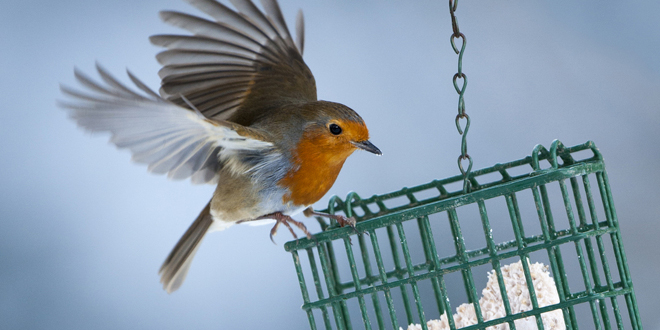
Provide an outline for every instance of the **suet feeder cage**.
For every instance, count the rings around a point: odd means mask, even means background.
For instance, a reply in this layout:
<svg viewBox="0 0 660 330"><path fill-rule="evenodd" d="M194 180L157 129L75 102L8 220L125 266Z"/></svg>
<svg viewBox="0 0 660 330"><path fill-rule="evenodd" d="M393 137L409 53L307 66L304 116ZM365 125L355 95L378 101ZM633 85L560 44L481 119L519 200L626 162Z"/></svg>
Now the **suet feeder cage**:
<svg viewBox="0 0 660 330"><path fill-rule="evenodd" d="M461 329L484 329L502 324L513 330L518 324L516 320L530 317L539 330L545 329L541 314L558 309L562 311L565 329L642 329L611 192L602 155L592 141L572 147L565 147L556 139L548 149L538 144L529 157L471 172L469 178L473 190L466 194L462 188L462 175L363 199L357 193L350 193L345 200L334 196L324 212L357 218L356 230L320 220L323 231L315 235L316 240L302 239L286 243L285 249L292 254L303 298L302 309L306 312L312 329L405 329L411 324L419 324L419 329L428 329L426 322L443 314L451 315L459 303L471 303L476 311L477 323ZM518 313L512 312L512 292L504 289L501 267L516 260L522 262L532 308ZM482 314L477 286L488 270L496 274L506 316L492 319ZM547 264L555 281L559 302L539 307L539 298L529 268L535 261ZM453 317L448 317L448 329L458 328ZM480 230L464 230L476 221Z"/></svg>

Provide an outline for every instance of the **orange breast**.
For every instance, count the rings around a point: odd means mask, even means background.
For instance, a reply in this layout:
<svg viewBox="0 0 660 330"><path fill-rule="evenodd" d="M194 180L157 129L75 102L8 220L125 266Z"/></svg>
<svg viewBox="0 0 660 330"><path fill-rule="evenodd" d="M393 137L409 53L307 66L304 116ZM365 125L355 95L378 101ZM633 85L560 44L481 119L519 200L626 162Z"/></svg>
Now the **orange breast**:
<svg viewBox="0 0 660 330"><path fill-rule="evenodd" d="M288 188L290 192L283 197L283 203L289 203L290 202L298 206L305 206L310 205L316 202L324 196L334 183L346 159L354 150L354 148L339 147L321 147L323 137L304 136L301 140L296 149L292 158L292 163L297 170L289 172L287 176L280 180L279 185Z"/></svg>

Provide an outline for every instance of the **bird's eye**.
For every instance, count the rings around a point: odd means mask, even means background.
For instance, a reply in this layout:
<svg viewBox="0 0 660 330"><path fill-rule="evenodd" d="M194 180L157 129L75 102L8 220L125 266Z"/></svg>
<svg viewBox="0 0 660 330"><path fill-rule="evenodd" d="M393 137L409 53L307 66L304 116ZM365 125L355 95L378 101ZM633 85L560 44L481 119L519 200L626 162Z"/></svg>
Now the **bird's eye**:
<svg viewBox="0 0 660 330"><path fill-rule="evenodd" d="M331 124L330 126L329 124L329 129L332 134L337 135L341 134L342 133L342 129L339 125L335 124Z"/></svg>

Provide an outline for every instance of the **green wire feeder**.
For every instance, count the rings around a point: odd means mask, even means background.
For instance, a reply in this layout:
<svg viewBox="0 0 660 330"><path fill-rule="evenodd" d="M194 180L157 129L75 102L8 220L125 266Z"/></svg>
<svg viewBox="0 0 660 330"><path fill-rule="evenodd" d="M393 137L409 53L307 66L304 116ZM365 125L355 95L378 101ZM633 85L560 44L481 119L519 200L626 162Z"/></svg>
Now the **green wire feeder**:
<svg viewBox="0 0 660 330"><path fill-rule="evenodd" d="M391 193L363 199L353 192L343 201L335 195L324 212L356 217L357 231L318 219L323 231L315 235L316 241L304 238L286 243L284 248L292 254L303 298L302 309L306 311L311 329L406 329L410 323L427 330L427 321L446 313L450 315L459 304L472 303L478 322L460 329L481 329L502 324L503 329L516 329L516 320L530 317L539 330L545 330L541 314L561 308L566 329L642 329L641 322L603 159L593 142L566 148L556 139L548 150L539 144L533 150L532 155L519 160L470 172L471 193L463 193L463 176L459 175ZM505 289L502 270L512 259L522 262L527 289L533 307L528 312L512 313L510 297ZM490 268L496 276L506 316L494 319L483 317L475 283L487 276L484 268ZM547 262L556 286L559 303L540 307L529 269L535 262ZM478 209L472 220L480 219L483 230L466 232L470 237L485 236L485 246L468 249L456 209L475 204ZM494 217L489 221L487 203L505 204L510 221ZM436 238L451 230L454 246L449 250L436 248ZM492 234L509 230L516 237L512 240L497 241ZM521 204L523 194L533 196L533 205ZM451 285L452 274L461 278L463 285ZM525 235L525 228L529 232L540 226L540 235ZM457 328L453 317L447 317L449 329ZM521 210L531 209L533 216L521 216ZM403 199L405 204L392 207L385 206ZM301 260L299 251L306 251L306 260ZM455 299L456 292L467 299Z"/></svg>

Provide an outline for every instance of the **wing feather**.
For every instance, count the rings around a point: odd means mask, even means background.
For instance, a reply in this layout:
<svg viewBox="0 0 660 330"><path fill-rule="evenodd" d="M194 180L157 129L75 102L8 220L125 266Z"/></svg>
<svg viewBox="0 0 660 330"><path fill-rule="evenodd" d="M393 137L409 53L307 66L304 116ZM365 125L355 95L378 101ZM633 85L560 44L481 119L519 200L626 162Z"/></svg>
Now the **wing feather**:
<svg viewBox="0 0 660 330"><path fill-rule="evenodd" d="M265 10L268 15L267 17L272 26L278 31L278 35L282 38L289 48L293 48L297 47L294 44L283 16L279 6L276 0L261 0L261 3Z"/></svg>
<svg viewBox="0 0 660 330"><path fill-rule="evenodd" d="M300 11L296 23L296 42L292 37L276 0L262 0L263 13L251 0L230 0L235 10L224 5L215 0L186 0L191 4L212 18L212 20L178 12L168 11L161 12L161 18L167 23L191 32L193 35L157 35L150 38L153 44L167 48L156 57L163 66L159 72L162 82L160 92L161 96L179 105L185 105L182 96L189 100L205 117L221 120L238 121L244 125L251 125L245 118L254 118L261 112L270 111L278 105L295 102L316 101L316 88L313 75L302 59L302 51L304 44L304 22ZM245 83L239 94L236 89L237 82Z"/></svg>
<svg viewBox="0 0 660 330"><path fill-rule="evenodd" d="M296 21L296 43L297 47L299 50L301 55L303 54L304 46L304 18L302 10L299 10L297 14Z"/></svg>
<svg viewBox="0 0 660 330"><path fill-rule="evenodd" d="M129 71L127 69L127 74L133 83L141 90L149 95L155 99L160 99L160 96L143 83Z"/></svg>
<svg viewBox="0 0 660 330"><path fill-rule="evenodd" d="M110 132L112 136L110 141L118 147L130 149L134 161L148 164L148 170L154 173L166 174L173 179L191 178L194 183L217 183L217 174L222 164L221 156L228 157L242 151L262 153L266 158L277 152L273 144L267 140L265 133L233 123L211 120L195 112L172 103L160 97L129 73L131 79L146 95L139 94L122 84L97 63L97 70L105 85L96 82L78 70L75 70L75 77L87 90L87 94L65 86L61 87L63 93L70 97L74 102L61 102L62 106L68 109L70 116L82 127L93 132Z"/></svg>
<svg viewBox="0 0 660 330"><path fill-rule="evenodd" d="M243 57L252 59L257 57L259 53L252 49L226 41L219 40L201 36L173 35L156 35L149 37L152 44L169 49L195 51L220 52L228 52L242 55ZM272 57L268 59L272 61Z"/></svg>
<svg viewBox="0 0 660 330"><path fill-rule="evenodd" d="M159 53L156 57L159 62L164 65L181 65L212 64L220 62L228 64L239 65L249 65L253 63L252 59L244 57L238 54L215 52L183 50L169 50Z"/></svg>
<svg viewBox="0 0 660 330"><path fill-rule="evenodd" d="M278 32L271 23L265 15L249 0L230 0L233 5L237 8L240 15L246 20L250 21L262 31L264 35L273 40L282 39Z"/></svg>
<svg viewBox="0 0 660 330"><path fill-rule="evenodd" d="M97 70L104 82L122 93L123 94L135 98L140 98L141 96L128 88L123 84L118 81L111 75L102 67L101 67L99 63L96 63Z"/></svg>
<svg viewBox="0 0 660 330"><path fill-rule="evenodd" d="M224 41L236 44L241 44L257 51L260 49L261 43L265 40L255 40L253 36L235 29L224 24L221 24L198 17L178 12L170 11L161 11L160 16L163 21L169 24L189 31L196 35L213 38L218 36L222 36ZM264 37L259 39L265 39Z"/></svg>
<svg viewBox="0 0 660 330"><path fill-rule="evenodd" d="M188 0L189 3L208 15L212 17L218 22L223 22L253 36L260 35L266 38L270 38L266 33L249 20L219 2L211 0Z"/></svg>

